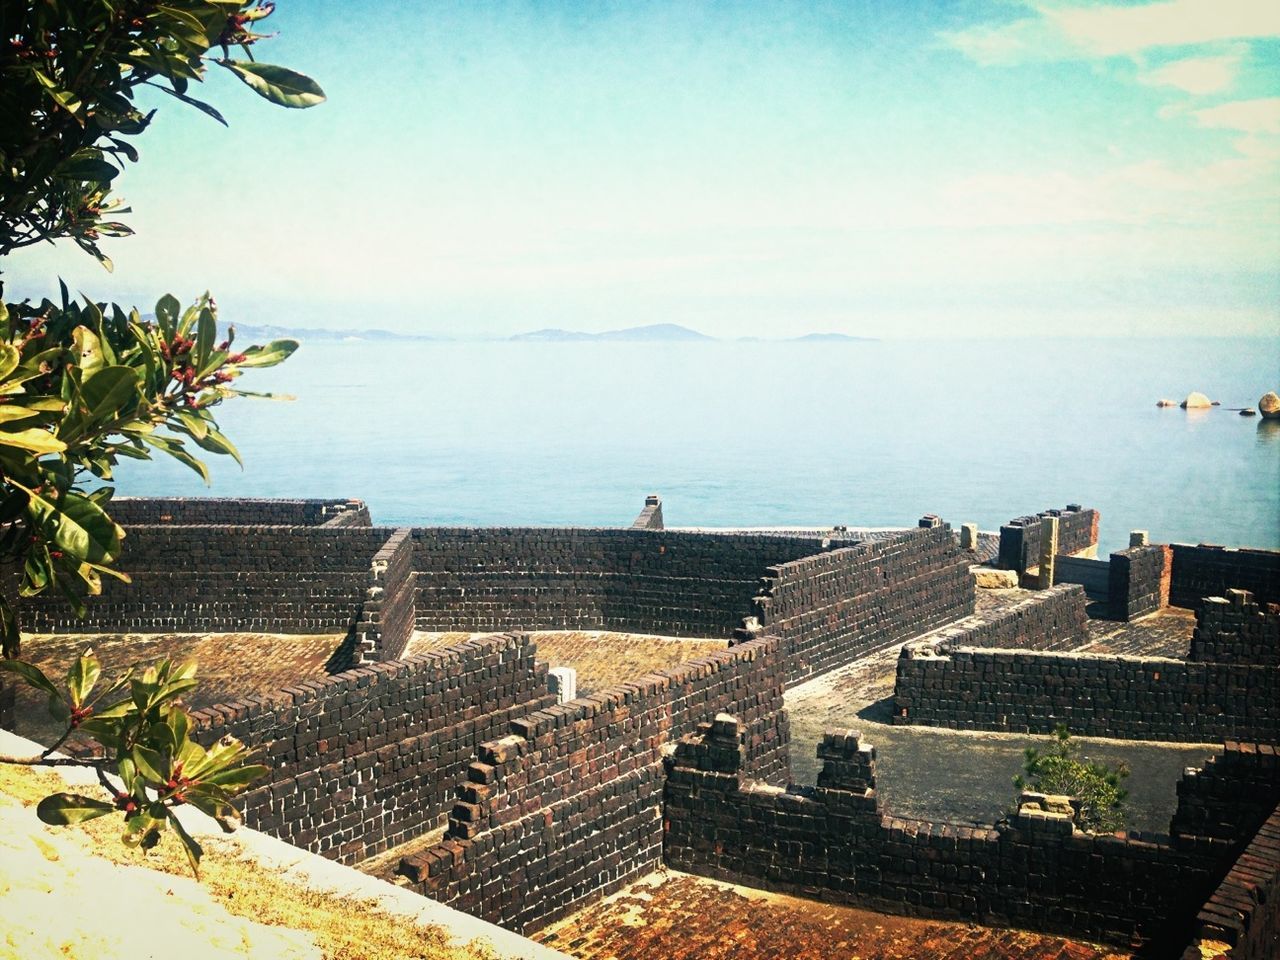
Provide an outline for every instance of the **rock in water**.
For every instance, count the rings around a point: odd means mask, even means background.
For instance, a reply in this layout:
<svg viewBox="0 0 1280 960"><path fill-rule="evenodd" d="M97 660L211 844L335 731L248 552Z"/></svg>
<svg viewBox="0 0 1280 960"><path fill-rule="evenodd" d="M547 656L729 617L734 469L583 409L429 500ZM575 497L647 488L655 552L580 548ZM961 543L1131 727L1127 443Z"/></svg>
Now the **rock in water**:
<svg viewBox="0 0 1280 960"><path fill-rule="evenodd" d="M1180 405L1184 409L1197 409L1210 408L1212 405L1208 397L1202 393L1198 392L1191 392Z"/></svg>
<svg viewBox="0 0 1280 960"><path fill-rule="evenodd" d="M1239 412L1239 416L1250 417L1256 416L1257 412L1254 408L1245 407L1247 408L1242 408Z"/></svg>
<svg viewBox="0 0 1280 960"><path fill-rule="evenodd" d="M1280 419L1280 397L1274 392L1269 392L1258 400L1257 407L1263 418L1268 419Z"/></svg>
<svg viewBox="0 0 1280 960"><path fill-rule="evenodd" d="M1162 399L1157 402L1157 407L1173 407L1177 406L1176 402L1170 399Z"/></svg>

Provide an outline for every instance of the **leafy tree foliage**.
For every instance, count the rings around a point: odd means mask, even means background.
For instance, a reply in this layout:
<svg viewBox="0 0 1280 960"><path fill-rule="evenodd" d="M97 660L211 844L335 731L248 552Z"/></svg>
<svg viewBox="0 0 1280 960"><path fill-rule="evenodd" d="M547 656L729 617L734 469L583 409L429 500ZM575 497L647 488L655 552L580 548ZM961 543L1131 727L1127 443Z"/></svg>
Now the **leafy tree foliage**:
<svg viewBox="0 0 1280 960"><path fill-rule="evenodd" d="M56 588L83 615L85 597L101 592L102 576L129 579L119 568L125 532L109 516L112 473L121 457L147 460L158 450L209 478L197 452L241 458L214 418L213 409L229 398L254 395L235 386L244 369L280 364L298 347L294 340L235 348L233 327L219 334L216 303L207 293L185 307L170 294L159 299L152 320L118 305L72 299L62 284L59 300L4 302L0 284L0 566L14 569L16 582L0 584L0 668L48 695L49 710L67 732L38 758L0 757L5 762L89 765L95 769L111 801L63 793L45 799L37 810L46 823L73 823L119 810L126 817L127 837L147 848L172 825L196 867L201 851L171 812L187 802L230 826L237 816L230 799L265 769L244 763L244 747L230 738L208 749L191 740L189 718L178 699L195 685L195 667L164 662L99 687L100 665L89 651L75 661L61 688L21 659L18 599ZM226 124L218 109L189 95L210 64L229 70L263 98L286 107L310 107L325 99L319 85L301 73L254 60L251 48L266 36L255 32L275 4L224 0L17 0L0 4L0 257L33 243L68 239L112 269L98 242L133 232L118 218L130 211L111 189L124 163L139 159L131 140L148 128L155 110L143 111L134 99L142 88L153 88ZM55 749L87 738L77 758L53 757Z"/></svg>
<svg viewBox="0 0 1280 960"><path fill-rule="evenodd" d="M1028 747L1024 755L1024 772L1014 778L1014 786L1020 790L1028 788L1042 793L1066 795L1079 801L1078 827L1087 832L1110 833L1123 828L1125 820L1123 805L1128 793L1120 785L1129 775L1128 767L1122 764L1114 770L1105 765L1082 758L1079 743L1071 739L1068 729L1059 724L1049 745L1043 751Z"/></svg>

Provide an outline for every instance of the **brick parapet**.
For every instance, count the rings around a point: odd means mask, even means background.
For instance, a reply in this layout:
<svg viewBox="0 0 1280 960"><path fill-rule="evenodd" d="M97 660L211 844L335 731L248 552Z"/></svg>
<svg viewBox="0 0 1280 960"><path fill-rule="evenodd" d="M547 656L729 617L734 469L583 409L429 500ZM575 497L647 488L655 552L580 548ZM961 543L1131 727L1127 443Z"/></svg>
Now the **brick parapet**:
<svg viewBox="0 0 1280 960"><path fill-rule="evenodd" d="M367 584L359 622L354 626L354 643L358 659L365 663L397 659L403 654L416 627L416 574L413 569L413 546L412 531L408 528L397 529L372 559L366 580Z"/></svg>
<svg viewBox="0 0 1280 960"><path fill-rule="evenodd" d="M1225 595L1229 589L1249 590L1260 604L1280 603L1280 551L1242 548L1236 549L1213 545L1172 544L1170 604L1196 610L1204 597Z"/></svg>
<svg viewBox="0 0 1280 960"><path fill-rule="evenodd" d="M982 614L970 616L934 632L924 641L938 651L948 651L964 647L1062 651L1071 650L1088 642L1086 596L1082 587L1076 584L1060 584L1043 591L1039 591L1017 602Z"/></svg>
<svg viewBox="0 0 1280 960"><path fill-rule="evenodd" d="M515 718L554 703L546 686L546 665L536 663L536 650L526 636L495 635L397 661L373 664L297 684L271 694L207 707L192 714L201 741L210 742L228 733L247 743L272 770L265 781L243 796L246 823L317 853L348 863L363 859L442 824L452 803L454 786L474 756L477 740L502 733Z"/></svg>
<svg viewBox="0 0 1280 960"><path fill-rule="evenodd" d="M1185 942L1187 919L1216 883L1226 849L1220 845L1172 842L1169 838L1144 834L1089 835L1073 829L1071 818L1024 808L995 829L895 818L880 808L874 789L874 757L857 739L844 736L843 750L833 750L831 737L823 741L827 765L844 763L852 745L863 759L864 776L842 787L828 774L828 786L778 788L760 784L738 771L700 768L696 744L683 745L666 763L667 779L664 789L664 859L668 867L736 883L896 913L1021 927L1127 945L1136 941L1155 948Z"/></svg>
<svg viewBox="0 0 1280 960"><path fill-rule="evenodd" d="M1001 526L998 563L1001 568L1015 570L1020 574L1038 565L1042 520L1047 517L1057 517L1059 521L1058 553L1064 555L1082 553L1097 545L1100 517L1098 510L1069 504L1065 509L1049 509L1036 514L1016 518Z"/></svg>
<svg viewBox="0 0 1280 960"><path fill-rule="evenodd" d="M1233 842L1251 836L1280 800L1280 748L1272 744L1229 741L1224 742L1223 753L1210 757L1202 768L1187 768L1177 785L1177 806L1171 821L1170 833L1175 836L1209 837Z"/></svg>
<svg viewBox="0 0 1280 960"><path fill-rule="evenodd" d="M1189 658L1194 661L1244 663L1280 667L1280 605L1269 604L1264 607L1255 602L1251 593L1243 590L1228 590L1226 597L1207 597L1202 601L1191 643Z"/></svg>
<svg viewBox="0 0 1280 960"><path fill-rule="evenodd" d="M1110 614L1115 619L1129 621L1168 606L1172 571L1172 548L1166 545L1132 547L1112 554L1109 559L1109 596Z"/></svg>
<svg viewBox="0 0 1280 960"><path fill-rule="evenodd" d="M182 497L150 498L116 497L109 502L108 511L116 522L126 526L170 524L176 526L195 525L314 526L335 524L341 517L346 525L362 519L364 527L370 525L367 507L360 500L328 499L277 499Z"/></svg>
<svg viewBox="0 0 1280 960"><path fill-rule="evenodd" d="M765 638L718 652L561 705L541 709L511 723L509 735L482 744L459 793L444 841L401 862L401 871L420 892L522 931L534 929L652 869L661 856L661 760L665 746L723 710L742 715L741 762L755 775L780 783L789 778L786 717L782 709L784 673L775 638ZM513 894L509 888L514 877L522 884Z"/></svg>
<svg viewBox="0 0 1280 960"><path fill-rule="evenodd" d="M851 662L859 656L966 616L974 610L975 590L967 557L958 548L948 525L940 524L903 531L890 538L837 549L769 567L753 604L754 618L736 632L737 640L748 639L761 633L780 637L790 684Z"/></svg>

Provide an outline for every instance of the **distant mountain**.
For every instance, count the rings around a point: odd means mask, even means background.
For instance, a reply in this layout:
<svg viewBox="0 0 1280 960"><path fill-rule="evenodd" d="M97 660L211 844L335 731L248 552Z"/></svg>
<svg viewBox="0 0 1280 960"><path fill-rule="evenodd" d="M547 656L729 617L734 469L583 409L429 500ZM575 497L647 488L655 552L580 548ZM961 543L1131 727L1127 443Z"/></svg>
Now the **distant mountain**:
<svg viewBox="0 0 1280 960"><path fill-rule="evenodd" d="M550 328L515 335L509 338L513 341L567 342L574 341L647 342L690 341L707 341L715 339L697 331L679 325L666 323L635 327L599 333L591 333Z"/></svg>
<svg viewBox="0 0 1280 960"><path fill-rule="evenodd" d="M839 333L812 333L797 337L791 338L791 342L876 342L878 338L852 336Z"/></svg>

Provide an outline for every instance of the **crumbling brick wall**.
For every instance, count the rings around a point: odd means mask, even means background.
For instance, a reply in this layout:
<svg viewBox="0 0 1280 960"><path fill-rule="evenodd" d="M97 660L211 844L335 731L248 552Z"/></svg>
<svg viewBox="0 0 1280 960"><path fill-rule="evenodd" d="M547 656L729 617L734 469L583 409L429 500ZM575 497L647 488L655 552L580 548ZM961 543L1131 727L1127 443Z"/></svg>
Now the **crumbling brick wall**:
<svg viewBox="0 0 1280 960"><path fill-rule="evenodd" d="M1170 833L1174 835L1209 837L1233 841L1252 836L1280 799L1280 748L1272 744L1228 741L1224 745L1222 754L1210 757L1202 768L1187 769L1177 785L1177 806L1171 821Z"/></svg>
<svg viewBox="0 0 1280 960"><path fill-rule="evenodd" d="M828 734L817 751L825 763L816 787L775 788L745 776L736 747L740 734L732 718L717 718L716 724L681 742L666 766L664 858L668 867L708 877L889 912L1021 927L1128 945L1132 941L1184 943L1189 931L1185 921L1207 897L1222 870L1222 846L1173 843L1141 834L1089 835L1074 830L1071 817L1023 810L991 829L895 818L879 806L875 788L875 752L852 734Z"/></svg>
<svg viewBox="0 0 1280 960"><path fill-rule="evenodd" d="M1226 596L1226 591L1233 588L1251 591L1259 603L1280 603L1280 550L1236 549L1210 545L1173 544L1170 595L1170 604L1195 610L1205 596Z"/></svg>
<svg viewBox="0 0 1280 960"><path fill-rule="evenodd" d="M272 767L268 779L242 797L246 824L316 853L348 863L364 859L440 825L454 800L454 787L475 754L477 741L503 733L512 719L554 704L546 682L546 666L535 662L536 649L526 636L494 635L398 661L361 666L336 675L307 680L274 694L216 705L193 712L201 740L209 743L228 732L259 750L260 761Z"/></svg>
<svg viewBox="0 0 1280 960"><path fill-rule="evenodd" d="M1280 606L1270 604L1264 607L1254 602L1251 593L1243 590L1228 590L1226 597L1208 597L1203 600L1191 642L1189 659L1194 661L1244 663L1280 667Z"/></svg>
<svg viewBox="0 0 1280 960"><path fill-rule="evenodd" d="M738 631L738 640L762 633L779 637L790 684L846 664L867 653L973 613L976 594L967 556L959 550L947 525L903 531L886 540L863 543L773 566L765 572L764 585L752 603L756 624Z"/></svg>
<svg viewBox="0 0 1280 960"><path fill-rule="evenodd" d="M718 652L513 721L510 735L482 744L455 806L444 841L401 862L400 871L422 894L520 932L531 931L615 890L658 865L662 847L662 755L664 744L694 729L697 723L721 710L740 711L745 729L744 767L773 782L789 779L788 730L781 700L786 676L775 638L766 638Z"/></svg>

